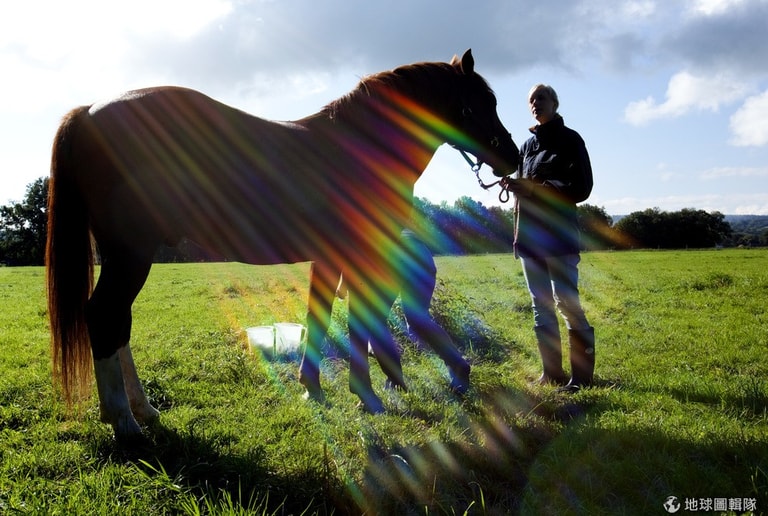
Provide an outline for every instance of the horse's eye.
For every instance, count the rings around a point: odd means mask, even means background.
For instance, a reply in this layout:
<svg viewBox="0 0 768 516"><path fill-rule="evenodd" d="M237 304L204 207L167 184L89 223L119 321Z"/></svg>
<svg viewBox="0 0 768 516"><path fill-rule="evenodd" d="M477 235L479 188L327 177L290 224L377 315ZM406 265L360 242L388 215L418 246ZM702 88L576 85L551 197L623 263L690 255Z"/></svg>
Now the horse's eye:
<svg viewBox="0 0 768 516"><path fill-rule="evenodd" d="M468 117L473 114L471 108L467 107L464 107L462 110L462 114L464 117Z"/></svg>

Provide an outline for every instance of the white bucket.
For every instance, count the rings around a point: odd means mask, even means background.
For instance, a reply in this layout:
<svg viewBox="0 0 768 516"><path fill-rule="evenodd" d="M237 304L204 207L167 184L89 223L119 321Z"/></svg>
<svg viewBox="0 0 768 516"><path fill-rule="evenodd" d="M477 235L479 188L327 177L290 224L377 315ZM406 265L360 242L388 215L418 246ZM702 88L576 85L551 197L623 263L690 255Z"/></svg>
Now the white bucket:
<svg viewBox="0 0 768 516"><path fill-rule="evenodd" d="M294 353L299 351L300 344L302 343L306 334L306 327L301 324L295 323L289 323L284 322L280 323L275 323L275 353Z"/></svg>
<svg viewBox="0 0 768 516"><path fill-rule="evenodd" d="M252 349L257 349L263 352L273 354L275 350L275 328L272 326L257 326L255 327L250 327L246 329L249 344Z"/></svg>

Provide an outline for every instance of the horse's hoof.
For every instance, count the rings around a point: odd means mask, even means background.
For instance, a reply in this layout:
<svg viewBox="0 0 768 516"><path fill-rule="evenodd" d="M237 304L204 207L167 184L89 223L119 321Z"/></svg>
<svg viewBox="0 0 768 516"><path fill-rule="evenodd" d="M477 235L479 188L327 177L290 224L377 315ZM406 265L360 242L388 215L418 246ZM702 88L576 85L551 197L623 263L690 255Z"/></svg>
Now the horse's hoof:
<svg viewBox="0 0 768 516"><path fill-rule="evenodd" d="M322 405L326 405L327 401L323 390L319 388L315 389L306 389L302 396L303 400L314 402Z"/></svg>
<svg viewBox="0 0 768 516"><path fill-rule="evenodd" d="M470 384L470 368L469 364L465 363L457 367L449 367L449 370L451 378L451 382L449 386L449 389L452 393L460 396L465 394L469 388Z"/></svg>
<svg viewBox="0 0 768 516"><path fill-rule="evenodd" d="M144 450L148 449L152 447L152 440L141 431L137 434L132 433L126 434L115 434L115 441L123 450L133 453L138 452L140 453Z"/></svg>
<svg viewBox="0 0 768 516"><path fill-rule="evenodd" d="M357 406L357 407L362 409L365 412L372 415L377 415L385 413L385 408L381 400L375 394L371 393L370 395L364 396L360 396L360 401Z"/></svg>
<svg viewBox="0 0 768 516"><path fill-rule="evenodd" d="M326 399L324 392L320 384L319 378L313 377L300 372L299 383L306 389L302 396L304 400L317 402L318 403L324 404Z"/></svg>
<svg viewBox="0 0 768 516"><path fill-rule="evenodd" d="M402 381L393 381L392 379L388 379L385 381L384 388L386 390L394 390L402 392L408 392L407 385Z"/></svg>
<svg viewBox="0 0 768 516"><path fill-rule="evenodd" d="M122 437L123 436L128 437L134 435L140 435L142 431L140 426L133 414L130 410L122 411L118 414L113 414L106 409L104 405L100 405L100 422L111 425L116 436Z"/></svg>
<svg viewBox="0 0 768 516"><path fill-rule="evenodd" d="M453 378L449 386L450 392L458 396L463 396L468 391L469 387L469 381L465 382L461 381L456 378Z"/></svg>
<svg viewBox="0 0 768 516"><path fill-rule="evenodd" d="M132 415L129 417L121 417L117 422L112 424L115 440L121 445L129 448L134 446L143 444L146 439L139 424L137 422Z"/></svg>
<svg viewBox="0 0 768 516"><path fill-rule="evenodd" d="M150 404L146 403L139 406L132 406L131 409L134 416L137 421L143 424L148 425L153 423L159 419L160 415L160 411L158 410Z"/></svg>

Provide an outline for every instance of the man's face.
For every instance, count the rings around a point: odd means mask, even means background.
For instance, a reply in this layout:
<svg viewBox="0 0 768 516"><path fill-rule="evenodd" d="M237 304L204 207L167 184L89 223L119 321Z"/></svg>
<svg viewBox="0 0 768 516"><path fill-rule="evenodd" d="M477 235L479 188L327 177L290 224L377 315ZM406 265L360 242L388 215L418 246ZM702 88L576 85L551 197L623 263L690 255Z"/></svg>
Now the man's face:
<svg viewBox="0 0 768 516"><path fill-rule="evenodd" d="M555 104L553 99L545 89L539 88L532 93L529 99L529 105L533 118L535 118L539 124L542 124L552 120L555 114Z"/></svg>

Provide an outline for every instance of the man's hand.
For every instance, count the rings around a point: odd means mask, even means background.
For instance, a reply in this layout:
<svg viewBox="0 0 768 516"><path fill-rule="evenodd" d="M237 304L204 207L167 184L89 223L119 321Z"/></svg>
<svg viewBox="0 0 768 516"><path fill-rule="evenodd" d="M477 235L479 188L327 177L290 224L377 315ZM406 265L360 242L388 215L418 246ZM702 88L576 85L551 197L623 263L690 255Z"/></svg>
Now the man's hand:
<svg viewBox="0 0 768 516"><path fill-rule="evenodd" d="M514 193L517 197L529 197L532 195L535 183L528 179L514 179L508 176L501 179L500 182L503 188Z"/></svg>

